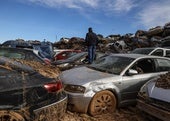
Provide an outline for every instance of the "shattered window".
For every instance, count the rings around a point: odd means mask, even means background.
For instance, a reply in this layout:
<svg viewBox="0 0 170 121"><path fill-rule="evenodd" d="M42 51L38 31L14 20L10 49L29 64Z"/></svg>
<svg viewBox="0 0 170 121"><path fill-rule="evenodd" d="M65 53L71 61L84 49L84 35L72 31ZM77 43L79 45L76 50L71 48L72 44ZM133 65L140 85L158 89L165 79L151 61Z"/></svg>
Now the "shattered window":
<svg viewBox="0 0 170 121"><path fill-rule="evenodd" d="M116 74L120 74L131 62L135 59L126 57L112 56L107 56L102 58L101 58L94 62L95 63L91 65L91 67L97 69L95 70L100 70L100 71Z"/></svg>

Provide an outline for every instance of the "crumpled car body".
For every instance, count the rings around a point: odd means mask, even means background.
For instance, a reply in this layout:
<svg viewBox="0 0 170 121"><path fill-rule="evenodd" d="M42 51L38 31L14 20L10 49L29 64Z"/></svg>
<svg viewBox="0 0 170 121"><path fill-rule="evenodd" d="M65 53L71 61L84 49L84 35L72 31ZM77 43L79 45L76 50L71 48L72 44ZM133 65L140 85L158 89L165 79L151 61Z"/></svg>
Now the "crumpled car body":
<svg viewBox="0 0 170 121"><path fill-rule="evenodd" d="M78 66L87 64L88 63L88 59L87 56L88 58L88 53L86 52L80 52L76 54L75 54L72 56L66 59L62 60L58 60L51 63L53 65L55 65L62 71L73 68ZM94 59L97 59L104 55L105 54L101 53L96 52L96 58Z"/></svg>
<svg viewBox="0 0 170 121"><path fill-rule="evenodd" d="M0 119L4 121L37 121L44 121L59 120L64 114L66 110L67 100L67 96L65 92L63 90L62 83L58 81L57 82L55 78L50 78L42 75L29 66L20 63L4 57L0 57Z"/></svg>
<svg viewBox="0 0 170 121"><path fill-rule="evenodd" d="M84 66L64 71L60 74L60 78L66 87L64 88L68 95L68 109L72 111L80 112L85 113L90 113L89 110L90 108L93 112L97 108L100 113L107 111L110 105L114 105L113 108L125 106L132 104L136 104L136 100L138 92L143 84L152 78L153 78L170 70L170 59L162 57L136 54L111 54L100 58L92 64L88 66ZM143 73L139 73L135 68L137 66L141 66ZM100 103L94 107L91 108L91 104L95 105L95 104ZM94 98L100 93L101 95L97 96L98 101ZM108 105L106 105L106 100L108 101ZM92 103L94 99L96 102ZM161 61L162 63L157 64ZM109 103L112 102L112 104Z"/></svg>
<svg viewBox="0 0 170 121"><path fill-rule="evenodd" d="M142 87L139 92L138 96L137 107L141 110L155 117L164 121L169 121L170 117L170 85L169 83L165 83L165 79L169 79L168 80L170 79L166 77L165 76L170 74L170 73L168 73L166 74L161 76L161 77L157 77L153 79L152 79L142 86ZM159 84L158 85L158 80L161 80L161 83ZM162 77L162 79L160 78Z"/></svg>

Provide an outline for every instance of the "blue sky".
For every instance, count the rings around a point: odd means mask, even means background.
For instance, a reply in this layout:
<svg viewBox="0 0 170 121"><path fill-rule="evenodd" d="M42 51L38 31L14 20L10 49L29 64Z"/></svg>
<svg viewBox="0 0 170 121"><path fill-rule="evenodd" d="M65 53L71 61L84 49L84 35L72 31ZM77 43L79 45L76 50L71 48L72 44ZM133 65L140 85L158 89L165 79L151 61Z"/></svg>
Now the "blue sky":
<svg viewBox="0 0 170 121"><path fill-rule="evenodd" d="M158 26L163 26L165 23L170 22L170 0L108 0L0 0L0 43L1 43L7 40L14 40L20 38L26 40L38 40L42 41L45 39L49 41L54 42L58 40L63 37L69 37L67 38L76 37L80 37L84 38L86 34L88 27L92 27L97 34L101 34L105 37L112 34L119 34L134 33L138 30L147 30L150 28Z"/></svg>

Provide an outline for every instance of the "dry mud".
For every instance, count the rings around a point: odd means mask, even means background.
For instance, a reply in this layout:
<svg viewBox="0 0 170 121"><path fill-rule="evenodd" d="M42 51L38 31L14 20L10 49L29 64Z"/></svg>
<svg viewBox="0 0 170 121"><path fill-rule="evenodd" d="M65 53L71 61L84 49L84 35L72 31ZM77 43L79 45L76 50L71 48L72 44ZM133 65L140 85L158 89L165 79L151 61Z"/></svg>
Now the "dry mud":
<svg viewBox="0 0 170 121"><path fill-rule="evenodd" d="M122 108L117 110L112 114L102 115L94 117L92 117L86 114L81 114L68 111L67 111L65 115L61 121L150 121L148 120L144 117L142 116L142 112L141 112L135 107L128 107L126 108Z"/></svg>

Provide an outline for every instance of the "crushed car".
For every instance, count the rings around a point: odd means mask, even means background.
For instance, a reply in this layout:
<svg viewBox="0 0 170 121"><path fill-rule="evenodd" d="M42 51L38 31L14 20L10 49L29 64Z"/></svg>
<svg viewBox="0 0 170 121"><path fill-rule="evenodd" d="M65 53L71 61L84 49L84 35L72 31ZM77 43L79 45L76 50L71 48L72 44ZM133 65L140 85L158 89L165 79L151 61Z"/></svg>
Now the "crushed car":
<svg viewBox="0 0 170 121"><path fill-rule="evenodd" d="M138 92L143 84L149 80L161 74L167 73L170 69L170 59L163 57L146 55L138 54L109 54L108 56L102 57L95 61L93 64L85 66L79 67L64 71L59 75L59 79L61 79L64 84L64 88L68 96L68 110L84 113L88 113L93 116L108 113L112 113L118 108L124 106L131 105L135 105Z"/></svg>
<svg viewBox="0 0 170 121"><path fill-rule="evenodd" d="M63 60L59 60L52 62L51 63L51 64L56 66L62 71L70 69L78 66L87 64L88 62L88 52L80 52L78 53L77 53L68 58ZM104 53L102 53L96 52L95 60L101 57L102 56L104 56Z"/></svg>
<svg viewBox="0 0 170 121"><path fill-rule="evenodd" d="M57 81L56 76L58 76L47 72L47 69L50 67L46 67L49 65L44 65L44 72L43 69L42 69L38 71L32 67L25 64L21 62L17 61L4 57L0 57L0 112L0 120L5 121L49 121L53 120L57 121L61 119L64 115L66 110L67 104L67 96L65 92L64 93L62 83L61 81Z"/></svg>
<svg viewBox="0 0 170 121"><path fill-rule="evenodd" d="M55 53L54 57L55 62L57 60L63 60L68 58L78 53L83 52L81 50L77 50L68 49L64 50L61 50L61 51L57 53L56 51L56 55Z"/></svg>
<svg viewBox="0 0 170 121"><path fill-rule="evenodd" d="M169 121L170 119L170 72L167 73L163 75L160 75L160 76L153 79L152 79L142 86L142 87L139 92L138 97L137 103L137 107L144 112L145 112L155 117L164 121Z"/></svg>

